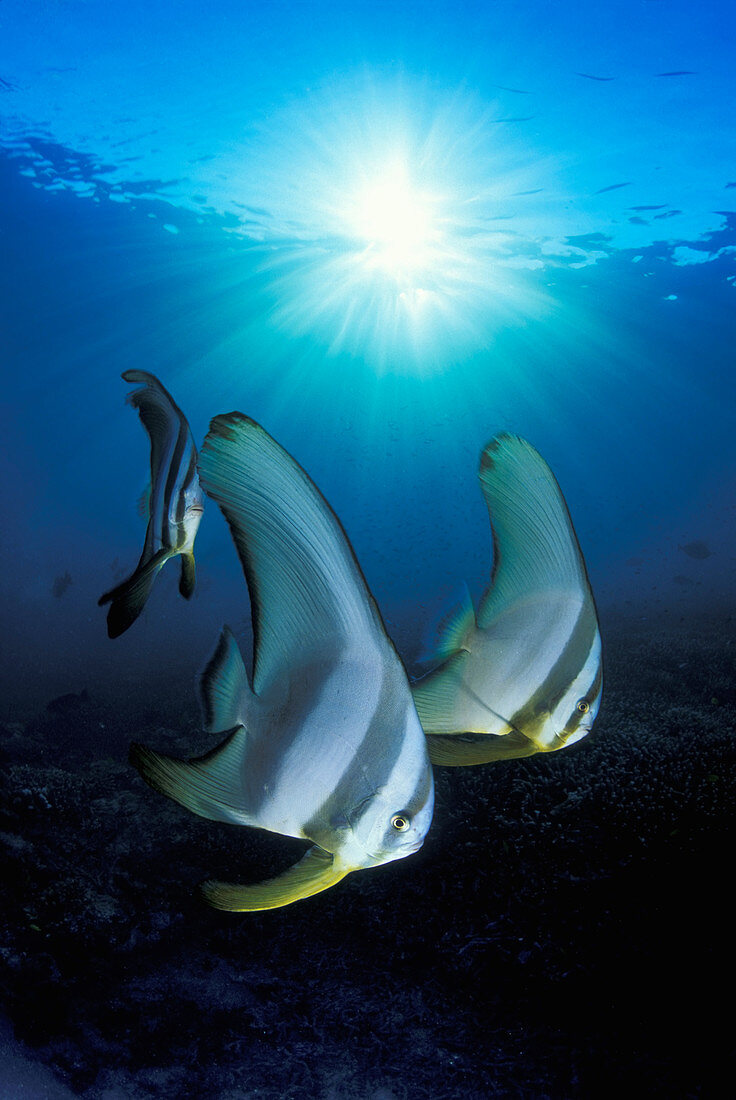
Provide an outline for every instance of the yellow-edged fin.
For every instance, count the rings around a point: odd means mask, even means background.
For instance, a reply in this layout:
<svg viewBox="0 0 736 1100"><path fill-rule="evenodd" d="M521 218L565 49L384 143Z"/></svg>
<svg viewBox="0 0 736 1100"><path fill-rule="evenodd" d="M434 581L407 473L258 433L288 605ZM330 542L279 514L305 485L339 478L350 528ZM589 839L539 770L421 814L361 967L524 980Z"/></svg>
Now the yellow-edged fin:
<svg viewBox="0 0 736 1100"><path fill-rule="evenodd" d="M298 863L271 879L248 885L240 885L214 881L202 883L201 890L206 901L217 909L233 912L257 911L281 907L311 896L330 888L347 875L352 868L336 865L334 855L315 844Z"/></svg>
<svg viewBox="0 0 736 1100"><path fill-rule="evenodd" d="M520 758L536 754L540 749L517 729L504 736L493 737L487 734L469 735L465 734L453 735L431 735L427 737L428 747L431 763L448 766L469 766L504 760Z"/></svg>

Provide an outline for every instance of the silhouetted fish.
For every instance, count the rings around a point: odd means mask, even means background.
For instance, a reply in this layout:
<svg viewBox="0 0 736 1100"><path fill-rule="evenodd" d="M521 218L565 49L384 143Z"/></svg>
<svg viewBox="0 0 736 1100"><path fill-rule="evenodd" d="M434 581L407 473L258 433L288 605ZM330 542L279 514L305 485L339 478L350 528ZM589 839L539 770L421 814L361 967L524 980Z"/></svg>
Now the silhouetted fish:
<svg viewBox="0 0 736 1100"><path fill-rule="evenodd" d="M188 423L171 396L154 375L141 370L129 370L122 374L123 380L143 386L128 395L127 400L138 411L151 443L151 484L147 510L149 516L143 551L133 576L100 597L99 605L111 602L107 619L108 633L111 639L121 635L142 612L157 574L168 559L181 554L180 593L187 599L191 597L195 583L195 565L193 546L203 510L204 500L196 471L197 452Z"/></svg>
<svg viewBox="0 0 736 1100"><path fill-rule="evenodd" d="M276 908L329 888L350 872L408 856L421 846L432 819L434 791L427 746L401 662L393 648L340 523L307 474L258 424L236 412L213 419L199 461L202 486L219 504L229 524L247 580L253 615L254 669L251 683L232 634L226 627L202 681L207 723L211 731L233 726L221 745L201 758L182 762L133 744L130 759L150 785L203 817L257 827L315 842L299 863L273 879L247 886L211 882L202 887L209 903L232 912Z"/></svg>
<svg viewBox="0 0 736 1100"><path fill-rule="evenodd" d="M73 582L72 577L68 570L57 576L54 580L51 589L51 594L56 598L62 597Z"/></svg>
<svg viewBox="0 0 736 1100"><path fill-rule="evenodd" d="M697 73L693 71L683 70L678 70L674 71L671 71L654 74L658 77L675 77L687 75L697 75Z"/></svg>
<svg viewBox="0 0 736 1100"><path fill-rule="evenodd" d="M597 195L601 194L622 188L631 185L631 181L625 182L609 185L602 188L593 193Z"/></svg>
<svg viewBox="0 0 736 1100"><path fill-rule="evenodd" d="M46 708L49 711L58 715L66 716L78 712L81 707L89 701L89 696L87 690L83 689L80 693L66 693L56 697L47 703Z"/></svg>
<svg viewBox="0 0 736 1100"><path fill-rule="evenodd" d="M696 540L683 545L678 545L678 549L682 551L690 557L699 560L703 560L711 556L711 551L706 542L700 540Z"/></svg>
<svg viewBox="0 0 736 1100"><path fill-rule="evenodd" d="M475 615L470 599L447 632L441 649L445 663L413 685L414 697L434 763L466 765L530 755L540 751L553 751L575 743L589 732L599 709L602 687L601 645L597 616L583 559L564 498L547 464L528 442L516 436L500 434L482 452L479 475L491 522L494 550L492 581Z"/></svg>
<svg viewBox="0 0 736 1100"><path fill-rule="evenodd" d="M612 77L604 77L592 74L581 72L577 72L574 74L587 79L602 82L609 82L617 78Z"/></svg>

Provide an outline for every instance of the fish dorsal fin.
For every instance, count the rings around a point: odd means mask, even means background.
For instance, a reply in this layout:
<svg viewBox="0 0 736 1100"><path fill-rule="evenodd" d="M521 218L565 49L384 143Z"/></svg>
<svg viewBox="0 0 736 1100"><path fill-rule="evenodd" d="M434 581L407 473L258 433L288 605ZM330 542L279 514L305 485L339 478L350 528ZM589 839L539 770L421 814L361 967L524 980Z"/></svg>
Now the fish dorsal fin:
<svg viewBox="0 0 736 1100"><path fill-rule="evenodd" d="M146 371L133 369L123 372L122 379L128 383L140 385L141 388L133 391L127 396L127 400L138 412L151 444L151 476L154 480L168 453L173 447L183 426L186 436L191 439L191 434L185 417L167 390L154 375ZM150 493L147 511L150 516Z"/></svg>
<svg viewBox="0 0 736 1100"><path fill-rule="evenodd" d="M491 586L483 598L478 613L478 625L484 629L508 606L537 592L572 591L588 593L588 582L584 563L566 503L555 478L547 464L533 447L521 437L502 433L487 445L481 455L479 478L489 513L493 535L494 559Z"/></svg>
<svg viewBox="0 0 736 1100"><path fill-rule="evenodd" d="M212 732L221 732L239 725L248 726L247 704L252 694L247 674L238 645L229 627L224 626L216 648L201 676L200 689L205 730Z"/></svg>
<svg viewBox="0 0 736 1100"><path fill-rule="evenodd" d="M198 461L202 487L219 505L231 529L248 584L251 599L254 635L254 664L253 687L257 695L292 668L344 646L346 638L356 645L384 645L380 617L339 521L306 472L259 424L235 411L213 419Z"/></svg>
<svg viewBox="0 0 736 1100"><path fill-rule="evenodd" d="M156 790L184 806L194 813L211 820L258 826L260 822L250 815L243 803L242 765L247 749L247 733L241 725L229 732L220 745L203 756L185 761L160 754L136 743L130 746L129 760L145 781Z"/></svg>
<svg viewBox="0 0 736 1100"><path fill-rule="evenodd" d="M443 664L412 685L412 693L421 724L426 734L436 733L455 734L476 732L504 736L513 729L509 721L488 706L467 683L467 672L470 653L464 650L453 655Z"/></svg>
<svg viewBox="0 0 736 1100"><path fill-rule="evenodd" d="M336 884L350 872L350 868L336 862L335 857L317 845L313 845L300 861L282 873L268 880L248 885L241 885L212 881L202 884L201 890L208 903L218 909L234 912L255 911L281 907L323 891Z"/></svg>

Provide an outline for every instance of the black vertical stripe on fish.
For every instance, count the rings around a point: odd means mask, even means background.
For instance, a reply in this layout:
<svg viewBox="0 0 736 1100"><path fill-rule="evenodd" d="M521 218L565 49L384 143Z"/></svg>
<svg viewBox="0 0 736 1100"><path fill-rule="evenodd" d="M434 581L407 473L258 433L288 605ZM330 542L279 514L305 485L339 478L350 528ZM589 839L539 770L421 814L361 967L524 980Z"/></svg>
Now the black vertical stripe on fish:
<svg viewBox="0 0 736 1100"><path fill-rule="evenodd" d="M591 603L585 601L565 646L543 681L533 693L525 706L511 716L510 720L513 727L524 732L530 731L549 714L553 711L571 685L582 671L591 656L598 633L597 617Z"/></svg>

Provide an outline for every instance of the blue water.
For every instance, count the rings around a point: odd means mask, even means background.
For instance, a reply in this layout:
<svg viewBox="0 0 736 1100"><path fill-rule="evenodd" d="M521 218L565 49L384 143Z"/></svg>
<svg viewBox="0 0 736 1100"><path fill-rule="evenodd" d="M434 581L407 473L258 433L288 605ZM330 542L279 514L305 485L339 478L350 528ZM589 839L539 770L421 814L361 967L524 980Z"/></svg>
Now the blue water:
<svg viewBox="0 0 736 1100"><path fill-rule="evenodd" d="M238 408L263 424L305 467L339 515L406 666L415 673L432 646L434 626L468 587L477 599L487 582L491 553L488 520L475 476L480 449L500 429L526 436L549 462L566 496L603 618L621 612L646 621L696 622L699 614L730 607L736 595L736 171L733 122L735 13L731 0L609 0L601 4L548 0L242 3L5 0L0 6L0 338L2 346L0 581L3 721L37 713L52 696L87 689L96 700L144 699L164 690L189 691L224 622L248 636L248 597L226 524L210 503L197 538L198 591L189 605L176 594L177 568L164 568L142 618L113 643L96 599L136 565L145 529L136 505L147 483L148 444L119 376L130 367L153 371L174 395L201 443L212 415ZM50 1088L11 1043L8 1073L20 1096Z"/></svg>
<svg viewBox="0 0 736 1100"><path fill-rule="evenodd" d="M479 449L500 428L526 435L549 461L568 499L599 604L668 608L722 600L734 587L733 347L736 324L736 184L732 162L730 5L712 3L693 26L690 4L629 0L595 11L581 4L278 4L249 12L243 5L145 4L2 5L0 24L4 389L2 477L5 518L0 567L12 699L69 687L153 660L167 668L200 664L221 621L247 618L247 602L224 525L211 507L199 537L200 596L192 608L177 600L173 577L163 577L137 631L108 649L95 597L136 560L143 529L135 505L146 483L147 442L124 400L120 371L140 366L161 376L203 439L210 416L237 407L261 421L305 466L337 511L407 663L425 650L435 620L466 582L479 595L490 564L487 520L475 478ZM404 180L397 211L365 215L365 196L393 174ZM695 560L678 548L704 540L710 556ZM68 571L73 583L56 599L51 588ZM395 231L404 250L396 261L387 241Z"/></svg>

